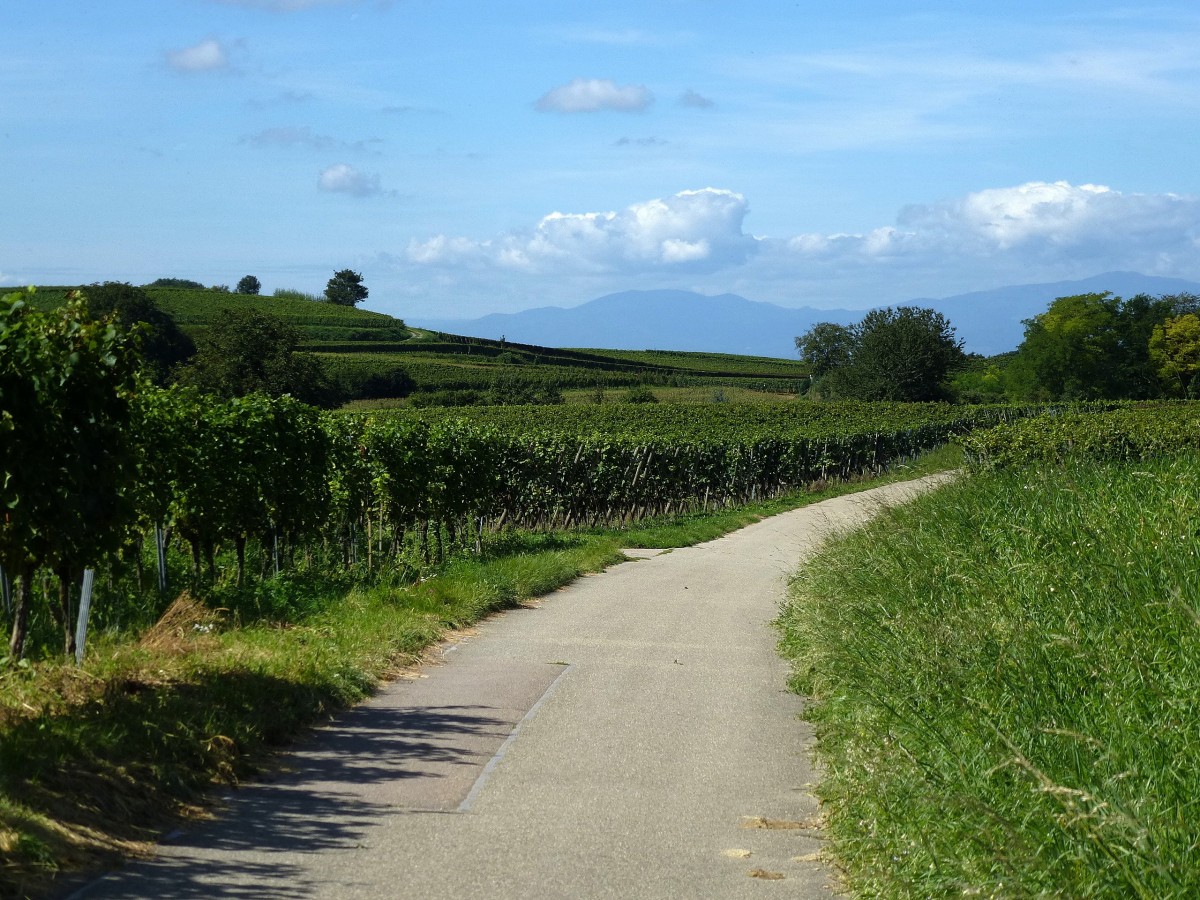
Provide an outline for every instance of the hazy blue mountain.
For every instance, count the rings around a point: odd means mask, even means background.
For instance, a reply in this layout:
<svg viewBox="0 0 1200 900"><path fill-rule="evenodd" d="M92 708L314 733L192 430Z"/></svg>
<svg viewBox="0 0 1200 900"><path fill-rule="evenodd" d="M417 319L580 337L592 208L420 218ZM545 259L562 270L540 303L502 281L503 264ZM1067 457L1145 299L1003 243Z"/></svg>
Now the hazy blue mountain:
<svg viewBox="0 0 1200 900"><path fill-rule="evenodd" d="M823 320L845 324L860 320L865 310L787 308L730 294L708 296L686 291L654 290L613 293L571 308L546 307L473 319L409 320L415 326L458 334L555 347L691 350L789 358L795 357L794 338ZM1022 320L1042 312L1055 297L1107 290L1124 297L1136 294L1200 293L1200 283L1124 272L1115 272L1075 281L1013 286L937 299L913 299L910 304L934 308L946 315L969 351L989 355L1015 349L1023 337Z"/></svg>

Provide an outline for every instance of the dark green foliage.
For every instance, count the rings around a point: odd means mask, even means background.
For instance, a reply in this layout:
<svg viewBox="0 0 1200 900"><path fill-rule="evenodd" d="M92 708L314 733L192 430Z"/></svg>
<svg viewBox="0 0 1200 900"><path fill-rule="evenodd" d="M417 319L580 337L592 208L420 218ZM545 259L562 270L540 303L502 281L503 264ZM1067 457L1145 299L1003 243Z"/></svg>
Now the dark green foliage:
<svg viewBox="0 0 1200 900"><path fill-rule="evenodd" d="M348 269L339 271L328 281L325 291L325 296L328 302L337 305L353 307L368 297L368 290L362 283L363 279L361 274Z"/></svg>
<svg viewBox="0 0 1200 900"><path fill-rule="evenodd" d="M317 357L298 351L301 337L296 329L278 317L245 309L229 308L210 326L198 352L189 366L179 372L180 383L223 398L241 397L254 392L275 396L288 394L304 402L326 407L339 405L343 399Z"/></svg>
<svg viewBox="0 0 1200 900"><path fill-rule="evenodd" d="M187 279L166 277L157 279L145 286L149 287L177 288L195 290L206 290L205 286L199 282Z"/></svg>
<svg viewBox="0 0 1200 900"><path fill-rule="evenodd" d="M475 390L442 390L412 394L409 405L415 408L444 407L469 407L487 404L487 395Z"/></svg>
<svg viewBox="0 0 1200 900"><path fill-rule="evenodd" d="M658 399L653 392L648 387L642 386L637 386L629 390L624 397L624 402L633 404L650 403L657 403Z"/></svg>
<svg viewBox="0 0 1200 900"><path fill-rule="evenodd" d="M797 346L812 369L822 395L828 397L911 402L947 399L948 393L944 384L951 373L963 363L962 341L955 338L953 328L945 317L932 309L904 306L869 311L859 323L847 327L821 322L806 334L796 338Z"/></svg>
<svg viewBox="0 0 1200 900"><path fill-rule="evenodd" d="M74 299L48 314L29 309L21 292L0 299L0 565L19 580L10 649L14 659L22 656L28 620L32 574L40 567L52 569L60 583L59 623L64 630L66 652L74 652L74 623L66 589L85 568L94 566L124 544L137 517L135 468L139 450L134 401L141 363L135 338L116 325L113 317L93 319L82 299Z"/></svg>
<svg viewBox="0 0 1200 900"><path fill-rule="evenodd" d="M191 357L197 349L191 338L179 328L172 317L158 308L143 289L122 282L107 282L79 288L87 302L88 310L93 317L101 317L113 314L117 322L126 330L131 330L135 325L142 324L146 326L141 333L141 350L156 381L161 384L166 382L174 368Z"/></svg>
<svg viewBox="0 0 1200 900"><path fill-rule="evenodd" d="M505 373L497 376L492 382L485 396L485 402L490 405L549 404L558 404L563 402L563 397L557 383L552 380L533 381L520 376Z"/></svg>
<svg viewBox="0 0 1200 900"><path fill-rule="evenodd" d="M237 294L254 295L258 295L261 290L261 284L258 278L252 275L246 275L239 280L236 287Z"/></svg>
<svg viewBox="0 0 1200 900"><path fill-rule="evenodd" d="M969 403L995 403L1004 402L1006 395L1005 371L1015 353L1010 352L992 357L984 357L978 354L968 354L963 363L952 375L949 381L949 392L954 402Z"/></svg>
<svg viewBox="0 0 1200 900"><path fill-rule="evenodd" d="M1200 298L1185 294L1153 298L1142 294L1126 300L1106 292L1056 298L1045 312L1026 321L1025 337L1005 378L1011 398L1039 400L1112 399L1144 399L1162 396L1164 391L1148 349L1155 326L1161 326L1168 318L1192 312L1200 306Z"/></svg>
<svg viewBox="0 0 1200 900"><path fill-rule="evenodd" d="M854 333L851 327L833 323L819 323L805 334L794 339L802 361L808 365L813 378L821 378L830 372L850 365L856 344Z"/></svg>

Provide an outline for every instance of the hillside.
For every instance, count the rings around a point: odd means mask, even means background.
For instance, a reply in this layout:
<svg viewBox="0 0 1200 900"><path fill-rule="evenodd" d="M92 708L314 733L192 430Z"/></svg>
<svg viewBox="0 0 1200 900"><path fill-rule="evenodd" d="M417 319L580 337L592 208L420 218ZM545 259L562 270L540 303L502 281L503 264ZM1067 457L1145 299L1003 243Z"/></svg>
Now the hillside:
<svg viewBox="0 0 1200 900"><path fill-rule="evenodd" d="M179 326L194 337L202 335L207 326L226 309L249 309L277 316L297 328L305 342L332 341L401 341L409 339L412 333L401 320L385 314L351 307L284 297L249 295L209 290L151 287L143 287L144 291L159 308L173 317ZM34 302L40 308L51 308L60 304L71 287L38 287Z"/></svg>
<svg viewBox="0 0 1200 900"><path fill-rule="evenodd" d="M400 398L415 394L423 395L423 402L465 403L532 400L556 397L561 390L644 386L697 387L728 387L760 392L794 394L807 387L807 368L797 361L729 354L560 348L495 339L477 338L411 328L399 319L377 312L302 299L177 288L145 287L148 297L194 338L202 338L209 325L229 309L250 309L280 317L300 331L302 349L321 357L333 379L354 399ZM51 308L63 302L69 287L40 287L33 302L40 308Z"/></svg>

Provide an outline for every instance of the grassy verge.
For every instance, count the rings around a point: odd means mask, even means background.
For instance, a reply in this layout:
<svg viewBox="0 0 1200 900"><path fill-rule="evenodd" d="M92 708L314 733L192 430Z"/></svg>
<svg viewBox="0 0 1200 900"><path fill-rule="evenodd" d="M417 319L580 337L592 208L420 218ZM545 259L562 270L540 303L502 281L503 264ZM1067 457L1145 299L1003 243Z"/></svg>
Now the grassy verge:
<svg viewBox="0 0 1200 900"><path fill-rule="evenodd" d="M354 703L449 632L621 560L621 547L674 547L709 540L769 515L866 486L846 483L747 507L642 523L634 527L542 535L514 534L487 545L483 558L458 558L419 584L358 586L285 577L260 584L234 608L258 610L258 618L214 611L200 602L180 600L156 627L139 635L99 635L83 669L56 662L0 669L0 896L38 896L53 892L65 874L115 864L120 858L146 852L161 831L202 812L206 790L252 776L270 752L328 713ZM954 450L941 450L868 483L905 479L958 464Z"/></svg>
<svg viewBox="0 0 1200 900"><path fill-rule="evenodd" d="M1075 463L1063 468L986 473L946 487L831 545L801 573L782 619L784 649L794 658L797 688L819 699L810 710L827 776L819 791L828 811L834 850L853 892L862 897L1200 897L1200 890L1200 627L1200 456L1136 463Z"/></svg>

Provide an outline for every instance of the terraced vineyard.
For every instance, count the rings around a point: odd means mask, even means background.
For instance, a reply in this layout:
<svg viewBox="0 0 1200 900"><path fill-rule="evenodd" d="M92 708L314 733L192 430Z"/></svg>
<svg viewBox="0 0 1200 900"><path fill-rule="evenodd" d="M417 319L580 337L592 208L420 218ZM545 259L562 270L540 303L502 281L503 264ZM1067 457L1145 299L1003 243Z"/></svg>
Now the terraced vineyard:
<svg viewBox="0 0 1200 900"><path fill-rule="evenodd" d="M290 297L244 295L207 289L145 287L148 297L194 339L202 339L212 321L228 308L247 309L279 317L299 331L302 350L318 355L332 378L352 399L397 398L458 392L457 402L526 402L559 396L563 390L591 388L609 389L638 386L735 387L766 394L796 395L808 388L807 368L798 361L706 353L559 349L424 331L383 313ZM62 305L70 287L40 287L32 302L42 310ZM446 402L447 398L432 397L432 402ZM491 391L492 400L478 396Z"/></svg>

